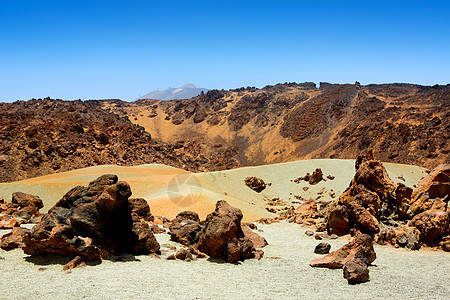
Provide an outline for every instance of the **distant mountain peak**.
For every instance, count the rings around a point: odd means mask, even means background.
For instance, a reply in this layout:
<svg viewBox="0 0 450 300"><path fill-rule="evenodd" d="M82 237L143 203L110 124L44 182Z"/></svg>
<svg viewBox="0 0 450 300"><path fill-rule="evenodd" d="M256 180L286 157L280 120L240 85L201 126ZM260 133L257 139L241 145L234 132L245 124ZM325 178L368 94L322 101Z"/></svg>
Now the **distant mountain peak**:
<svg viewBox="0 0 450 300"><path fill-rule="evenodd" d="M201 88L193 83L188 83L180 87L183 89L186 88L198 88L196 89Z"/></svg>
<svg viewBox="0 0 450 300"><path fill-rule="evenodd" d="M205 88L201 88L196 85L192 83L188 83L178 88L169 88L165 90L161 91L157 90L158 91L153 91L139 98L140 99L168 100L181 99L189 99L193 97L197 96L202 92L206 92L209 90Z"/></svg>

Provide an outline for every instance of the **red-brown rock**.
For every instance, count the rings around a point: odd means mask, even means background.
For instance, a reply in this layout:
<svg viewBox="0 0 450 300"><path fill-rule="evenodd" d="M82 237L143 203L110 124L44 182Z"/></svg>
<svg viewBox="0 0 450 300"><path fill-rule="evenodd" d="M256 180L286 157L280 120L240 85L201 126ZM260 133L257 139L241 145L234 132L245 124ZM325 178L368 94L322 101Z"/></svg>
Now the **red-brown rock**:
<svg viewBox="0 0 450 300"><path fill-rule="evenodd" d="M421 241L430 246L437 246L441 240L444 236L450 233L449 225L450 219L449 212L445 211L437 210L429 210L415 216L407 225L416 227L420 231L421 235Z"/></svg>
<svg viewBox="0 0 450 300"><path fill-rule="evenodd" d="M369 271L367 266L365 263L358 259L352 259L345 263L343 269L343 276L347 279L349 284L354 284L361 283L365 282L369 280Z"/></svg>
<svg viewBox="0 0 450 300"><path fill-rule="evenodd" d="M323 267L335 269L338 268L342 268L346 262L352 259L367 259L368 263L372 263L376 258L376 254L373 248L373 243L372 239L369 235L365 234L360 234L352 239L351 241L339 249L330 253L324 257L318 258L314 260L310 263L310 266L315 267Z"/></svg>
<svg viewBox="0 0 450 300"><path fill-rule="evenodd" d="M77 256L74 258L66 264L63 268L64 271L68 271L74 269L74 268L85 267L86 265L86 264L81 256Z"/></svg>
<svg viewBox="0 0 450 300"><path fill-rule="evenodd" d="M23 241L24 237L28 235L30 231L30 230L25 228L19 227L14 227L11 232L8 233L4 235L0 238L0 248L4 250L11 250L17 248L22 248L24 245Z"/></svg>
<svg viewBox="0 0 450 300"><path fill-rule="evenodd" d="M264 247L268 245L268 243L265 238L259 235L255 232L250 229L247 225L243 225L241 226L245 236L251 240L255 249L259 249Z"/></svg>
<svg viewBox="0 0 450 300"><path fill-rule="evenodd" d="M198 245L199 250L207 254L212 258L220 258L225 260L228 262L234 262L245 259L254 257L253 252L254 248L253 244L249 238L245 237L241 227L241 221L243 216L241 210L231 206L225 201L222 200L217 202L215 211L207 216L205 223L205 227L200 238Z"/></svg>
<svg viewBox="0 0 450 300"><path fill-rule="evenodd" d="M10 216L6 215L0 215L0 229L11 229L15 227L19 227L20 226L20 222L14 218Z"/></svg>

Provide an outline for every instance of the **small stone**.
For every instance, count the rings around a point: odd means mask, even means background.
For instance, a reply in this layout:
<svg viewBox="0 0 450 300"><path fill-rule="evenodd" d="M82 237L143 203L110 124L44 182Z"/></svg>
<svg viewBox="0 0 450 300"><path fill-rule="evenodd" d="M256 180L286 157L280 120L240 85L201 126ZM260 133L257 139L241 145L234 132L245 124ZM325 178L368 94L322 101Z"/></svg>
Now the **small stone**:
<svg viewBox="0 0 450 300"><path fill-rule="evenodd" d="M310 230L306 230L305 233L307 236L313 236L314 235L314 231Z"/></svg>
<svg viewBox="0 0 450 300"><path fill-rule="evenodd" d="M328 254L331 248L331 245L327 243L321 242L315 247L314 252L314 253L319 254Z"/></svg>
<svg viewBox="0 0 450 300"><path fill-rule="evenodd" d="M176 260L175 254L172 254L170 255L165 259L170 260Z"/></svg>
<svg viewBox="0 0 450 300"><path fill-rule="evenodd" d="M347 279L349 284L354 284L361 283L365 282L369 280L369 271L366 264L360 260L358 259L352 259L345 263L343 269L343 276Z"/></svg>

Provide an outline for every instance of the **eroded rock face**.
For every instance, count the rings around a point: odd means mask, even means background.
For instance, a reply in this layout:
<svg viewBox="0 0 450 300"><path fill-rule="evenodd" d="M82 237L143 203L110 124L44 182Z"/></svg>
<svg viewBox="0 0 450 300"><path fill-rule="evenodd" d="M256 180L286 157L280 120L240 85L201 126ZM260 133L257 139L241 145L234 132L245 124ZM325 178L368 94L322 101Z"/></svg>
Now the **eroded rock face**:
<svg viewBox="0 0 450 300"><path fill-rule="evenodd" d="M228 262L234 262L253 257L254 246L250 239L244 236L241 226L241 221L243 216L241 210L231 206L225 201L222 200L217 202L215 211L208 215L205 222L205 228L200 238L198 245L199 250L207 254L212 258L221 258Z"/></svg>
<svg viewBox="0 0 450 300"><path fill-rule="evenodd" d="M131 194L130 186L125 182L118 181L117 175L104 175L90 183L88 187L78 186L71 190L53 207L49 211L24 239L24 252L29 255L52 254L57 254L69 256L80 256L85 260L99 260L110 255L126 252L134 254L147 254L159 251L159 245L147 223L139 221L133 223L132 214L128 199Z"/></svg>
<svg viewBox="0 0 450 300"><path fill-rule="evenodd" d="M373 248L373 240L369 235L365 234L360 234L352 239L351 241L339 249L330 253L324 257L318 258L314 260L310 263L310 266L315 267L322 267L335 269L343 267L346 262L353 259L367 260L368 263L372 263L376 258L376 254Z"/></svg>
<svg viewBox="0 0 450 300"><path fill-rule="evenodd" d="M440 199L448 204L450 196L450 165L446 164L442 164L435 168L431 173L420 180L418 189L413 192L411 198L411 205L408 210L407 213L410 218L427 210L431 209L435 204L435 199Z"/></svg>

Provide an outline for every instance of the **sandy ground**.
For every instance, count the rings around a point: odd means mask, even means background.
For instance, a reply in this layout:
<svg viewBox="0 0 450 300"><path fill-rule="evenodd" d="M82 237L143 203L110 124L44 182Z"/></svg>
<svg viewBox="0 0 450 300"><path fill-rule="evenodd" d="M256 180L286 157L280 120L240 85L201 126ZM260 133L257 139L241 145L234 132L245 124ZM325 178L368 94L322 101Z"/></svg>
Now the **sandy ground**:
<svg viewBox="0 0 450 300"><path fill-rule="evenodd" d="M72 273L67 274L61 269L67 258L47 257L28 258L20 249L7 252L0 250L0 271L1 277L0 298L9 299L125 299L174 299L335 299L449 299L450 291L450 253L426 250L410 251L375 245L378 258L370 268L370 281L360 285L350 286L342 276L342 270L334 270L309 267L309 262L320 255L313 254L313 250L318 241L304 234L305 229L296 224L280 223L268 225L258 225L270 245L264 248L265 254L263 260L248 260L238 264L219 263L206 260L199 260L191 262L171 261L143 256L129 257L123 262L104 261L100 264L74 269ZM347 242L348 237L343 237L336 240L327 240L335 250ZM162 245L168 242L168 235L160 234L156 237Z"/></svg>
<svg viewBox="0 0 450 300"><path fill-rule="evenodd" d="M103 174L109 173L118 175L120 180L124 180L130 184L133 193L132 197L141 197L147 199L154 215L161 215L172 219L180 212L186 210L196 211L202 219L215 208L215 203L219 200L225 200L243 211L245 221L253 221L260 218L276 216L265 210L267 200L278 197L289 205L295 200L295 195L306 199L318 197L318 192L324 187L325 191L321 200L332 200L329 192L334 192L337 197L347 188L354 175L354 160L326 159L314 159L253 167L249 167L217 172L193 173L163 165L155 164L132 167L116 166L96 166L63 173L49 175L12 183L0 183L0 196L9 201L13 192L19 191L39 195L44 201L44 212L50 208L69 190L78 185L86 185L92 180ZM403 165L388 163L384 163L389 175L394 182L404 182L408 187L418 183L419 179L425 175L424 169L416 166ZM304 181L298 184L291 181L304 175L308 172L311 173L317 168L321 168L325 176L330 175L336 176L334 180L323 181L315 185L310 185ZM262 193L257 193L246 186L243 180L249 176L256 176L271 184ZM308 187L307 191L303 191L303 187ZM404 181L397 177L404 177Z"/></svg>

